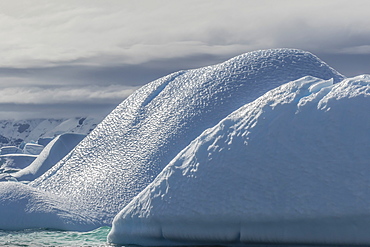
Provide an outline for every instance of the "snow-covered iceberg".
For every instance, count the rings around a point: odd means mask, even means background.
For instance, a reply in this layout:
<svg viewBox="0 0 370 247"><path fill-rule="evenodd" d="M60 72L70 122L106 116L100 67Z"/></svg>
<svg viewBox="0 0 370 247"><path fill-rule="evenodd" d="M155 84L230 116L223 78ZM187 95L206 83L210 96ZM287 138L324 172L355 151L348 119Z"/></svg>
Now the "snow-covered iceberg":
<svg viewBox="0 0 370 247"><path fill-rule="evenodd" d="M39 155L42 151L44 148L44 146L39 144L33 143L27 143L24 145L23 152L24 154Z"/></svg>
<svg viewBox="0 0 370 247"><path fill-rule="evenodd" d="M37 155L25 154L20 153L16 153L14 154L10 154L0 155L0 171L3 172L8 172L17 171L22 169L30 165L37 157Z"/></svg>
<svg viewBox="0 0 370 247"><path fill-rule="evenodd" d="M15 173L14 173L8 175L20 181L32 181L43 174L57 163L64 157L81 141L87 136L83 134L66 133L56 137L46 146L38 156L30 165L23 169Z"/></svg>
<svg viewBox="0 0 370 247"><path fill-rule="evenodd" d="M111 224L112 219L128 202L151 182L176 154L207 128L212 127L228 114L273 88L293 80L309 75L325 79L333 78L336 83L344 77L310 53L299 50L277 49L247 53L220 64L198 69L178 72L149 83L134 93L121 104L86 138L75 148L72 155L55 166L49 171L30 185L74 200L76 207L87 204L92 212L103 211L105 215L102 220L106 224Z"/></svg>
<svg viewBox="0 0 370 247"><path fill-rule="evenodd" d="M41 176L28 185L33 189L59 198L55 204L56 208L69 208L60 202L73 206L73 213L80 212L101 225L110 225L114 216L148 185L177 154L206 129L213 126L233 111L254 100L268 91L287 82L306 76L312 76L326 80L332 79L336 83L345 78L309 52L291 49L274 49L247 53L220 64L193 70L177 72L152 82L139 89L123 102L79 144L73 149L69 155ZM30 199L25 207L29 209L25 214L31 214L39 208ZM81 222L69 217L69 225L76 229ZM0 206L8 203L6 198L0 196ZM5 188L11 191L12 183ZM13 217L23 217L22 213ZM0 189L6 185L0 184ZM1 210L7 211L5 206ZM54 222L52 227L57 228ZM83 223L81 228L86 229Z"/></svg>
<svg viewBox="0 0 370 247"><path fill-rule="evenodd" d="M366 75L348 79L333 85L332 81L306 77L288 83L270 91L256 100L242 107L225 118L214 127L205 131L174 158L150 185L129 203L115 218L108 239L112 243L162 246L166 245L264 243L339 244L370 244L368 230L370 226L370 198L369 194L370 178L370 75Z"/></svg>
<svg viewBox="0 0 370 247"><path fill-rule="evenodd" d="M47 192L36 189L18 182L0 182L0 229L13 230L36 228L45 228L67 230L78 230L83 231L99 227L99 222L92 216L85 212L75 210L73 204L69 204L62 198Z"/></svg>
<svg viewBox="0 0 370 247"><path fill-rule="evenodd" d="M16 146L5 146L0 148L0 155L11 154L19 154L23 153L22 149L21 149Z"/></svg>

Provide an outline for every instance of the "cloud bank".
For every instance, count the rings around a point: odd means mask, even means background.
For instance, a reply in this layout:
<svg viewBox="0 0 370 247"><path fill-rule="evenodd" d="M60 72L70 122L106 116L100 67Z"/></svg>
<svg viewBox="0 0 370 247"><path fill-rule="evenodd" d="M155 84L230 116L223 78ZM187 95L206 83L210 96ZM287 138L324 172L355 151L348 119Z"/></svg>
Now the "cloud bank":
<svg viewBox="0 0 370 247"><path fill-rule="evenodd" d="M47 88L37 87L11 87L0 89L0 104L45 104L52 103L56 104L61 103L67 104L72 103L94 103L117 104L124 98L128 97L138 87L129 87L117 85L110 85L106 87L95 86L71 88L69 87Z"/></svg>
<svg viewBox="0 0 370 247"><path fill-rule="evenodd" d="M20 97L24 97L22 104L43 104L49 100L51 104L81 103L102 102L116 102L121 94L120 101L124 99L133 87L137 87L164 75L182 69L195 68L220 62L239 54L254 50L283 47L308 50L322 58L339 71L349 76L359 73L370 73L370 25L368 25L368 9L370 5L367 0L331 0L327 1L265 0L256 1L246 0L185 0L174 1L162 0L155 1L113 0L79 0L50 1L46 0L15 0L0 2L0 27L3 37L0 41L0 84L2 96L0 103L0 109L4 109L5 104L20 104ZM115 92L109 92L115 85L120 88ZM96 98L101 88L102 99Z"/></svg>
<svg viewBox="0 0 370 247"><path fill-rule="evenodd" d="M1 4L0 28L5 31L6 39L0 39L0 49L2 56L0 67L21 67L50 66L70 63L90 65L123 64L137 64L159 59L187 56L197 54L208 54L219 55L232 54L270 47L298 46L303 49L331 53L369 53L370 26L368 25L367 10L368 1L363 0L347 1L305 1L283 0L278 2L270 0L254 1L232 0L228 1L212 0L196 1L192 0L182 1L129 1L125 0L91 1L47 1L43 0L29 1L17 0ZM16 10L20 3L25 6L20 10Z"/></svg>

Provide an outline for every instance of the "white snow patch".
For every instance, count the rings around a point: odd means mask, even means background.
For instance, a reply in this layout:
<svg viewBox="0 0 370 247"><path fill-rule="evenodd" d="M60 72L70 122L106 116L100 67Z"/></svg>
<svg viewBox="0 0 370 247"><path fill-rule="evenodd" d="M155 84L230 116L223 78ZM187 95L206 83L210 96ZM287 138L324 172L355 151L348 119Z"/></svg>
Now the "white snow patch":
<svg viewBox="0 0 370 247"><path fill-rule="evenodd" d="M321 81L319 82L314 84L309 87L309 92L311 93L315 93L320 91L321 89L332 86L333 84L333 79L329 79L331 80Z"/></svg>

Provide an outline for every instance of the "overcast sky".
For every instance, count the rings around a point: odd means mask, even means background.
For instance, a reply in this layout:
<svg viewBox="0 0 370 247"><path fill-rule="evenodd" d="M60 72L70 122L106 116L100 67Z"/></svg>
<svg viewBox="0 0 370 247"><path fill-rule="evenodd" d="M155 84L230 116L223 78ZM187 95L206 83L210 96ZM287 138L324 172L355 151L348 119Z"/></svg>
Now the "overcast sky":
<svg viewBox="0 0 370 247"><path fill-rule="evenodd" d="M167 0L83 0L13 0L0 2L0 119L15 118L60 117L94 115L105 115L137 88L144 84L175 71L200 67L222 62L234 56L253 50L273 48L299 48L313 53L346 76L370 73L370 26L369 17L370 1L312 0L308 1L286 0Z"/></svg>

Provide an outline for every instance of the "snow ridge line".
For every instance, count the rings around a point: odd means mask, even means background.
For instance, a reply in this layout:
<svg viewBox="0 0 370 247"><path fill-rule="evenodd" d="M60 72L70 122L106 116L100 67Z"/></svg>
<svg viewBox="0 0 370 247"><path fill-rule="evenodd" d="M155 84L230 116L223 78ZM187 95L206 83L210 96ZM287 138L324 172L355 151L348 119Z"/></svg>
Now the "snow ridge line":
<svg viewBox="0 0 370 247"><path fill-rule="evenodd" d="M147 96L147 97L142 104L143 108L144 107L147 105L156 97L162 92L169 83L173 81L178 77L185 73L187 71L178 71L170 78L157 87L151 94Z"/></svg>

